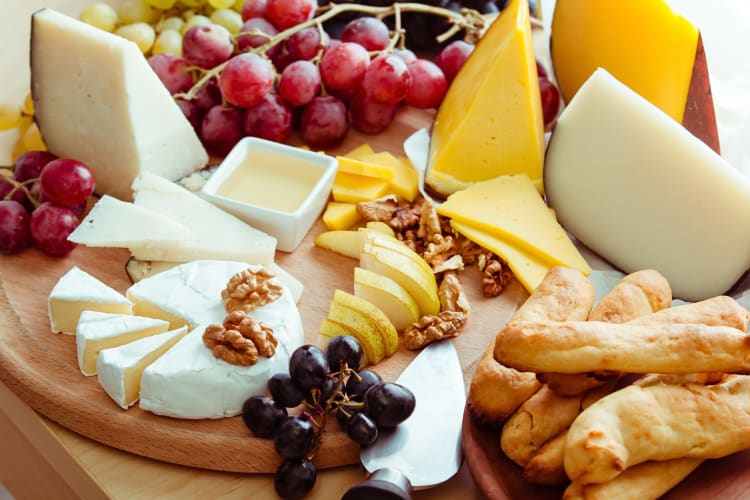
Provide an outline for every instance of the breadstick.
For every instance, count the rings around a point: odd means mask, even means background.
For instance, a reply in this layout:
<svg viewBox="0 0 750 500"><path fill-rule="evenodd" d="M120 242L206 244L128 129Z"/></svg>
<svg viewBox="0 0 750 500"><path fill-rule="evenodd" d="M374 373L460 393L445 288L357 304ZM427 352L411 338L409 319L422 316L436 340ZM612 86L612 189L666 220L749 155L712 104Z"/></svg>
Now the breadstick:
<svg viewBox="0 0 750 500"><path fill-rule="evenodd" d="M750 447L750 376L736 375L727 378L726 382L709 386L695 384L677 385L658 384L645 387L632 385L606 396L582 412L571 425L566 440L564 463L566 473L574 483L601 483L611 480L628 468L650 460L668 460L678 458L719 458Z"/></svg>
<svg viewBox="0 0 750 500"><path fill-rule="evenodd" d="M661 323L703 324L713 326L729 326L743 331L747 330L748 323L750 319L750 312L734 299L727 296L718 296L698 302L683 305L667 309L632 320L628 324L646 324L653 325Z"/></svg>
<svg viewBox="0 0 750 500"><path fill-rule="evenodd" d="M646 462L628 469L612 480L604 483L583 485L579 483L571 483L563 494L563 500L656 500L666 493L680 482L700 465L704 461L700 459L690 458L678 458L670 460Z"/></svg>
<svg viewBox="0 0 750 500"><path fill-rule="evenodd" d="M471 382L467 402L468 410L475 421L487 425L497 425L508 417L525 401L541 387L534 373L523 373L498 363L494 358L496 339L488 348L480 360ZM575 320L583 320L588 316L595 299L594 286L579 270L561 267L553 267L525 302L512 316L511 321L551 319L556 321Z"/></svg>
<svg viewBox="0 0 750 500"><path fill-rule="evenodd" d="M750 373L750 335L732 327L668 323L656 325L613 324L600 322L561 322L545 321L541 322L510 323L496 341L495 356L500 362L519 370L543 372L581 373L602 370L614 370L631 373L669 373L716 372Z"/></svg>
<svg viewBox="0 0 750 500"><path fill-rule="evenodd" d="M567 433L568 429L565 430L543 444L543 445L529 460L524 466L523 475L524 479L531 483L537 484L558 485L562 485L570 482L564 470L564 453Z"/></svg>

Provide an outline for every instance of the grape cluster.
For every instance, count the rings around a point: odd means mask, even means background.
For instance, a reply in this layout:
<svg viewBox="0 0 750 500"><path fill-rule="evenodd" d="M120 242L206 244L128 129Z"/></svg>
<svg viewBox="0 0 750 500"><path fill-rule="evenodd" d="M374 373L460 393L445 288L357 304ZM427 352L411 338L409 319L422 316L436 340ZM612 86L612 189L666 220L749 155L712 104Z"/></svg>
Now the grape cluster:
<svg viewBox="0 0 750 500"><path fill-rule="evenodd" d="M540 91L545 129L550 130L554 124L560 110L561 95L559 89L553 82L549 80L548 73L542 64L538 60L536 64L537 70L538 80Z"/></svg>
<svg viewBox="0 0 750 500"><path fill-rule="evenodd" d="M0 253L16 253L34 243L48 255L64 256L76 246L66 238L78 225L88 199L94 191L95 183L94 175L86 165L76 160L59 158L45 151L27 151L16 159L11 172L3 171L0 177Z"/></svg>
<svg viewBox="0 0 750 500"><path fill-rule="evenodd" d="M384 382L376 372L362 369L363 351L358 341L353 337L344 335L331 338L324 351L313 345L303 345L295 350L290 359L288 373L275 374L267 383L270 396L253 396L244 402L242 419L253 434L260 437L273 439L274 447L282 462L276 473L274 484L277 493L284 498L298 498L304 496L314 485L317 471L311 460L318 448L329 415L334 414L339 423L353 441L361 445L370 445L378 439L378 429L395 427L411 415L415 406L414 394L407 388L395 383ZM301 405L302 410L299 415L290 415L287 410Z"/></svg>

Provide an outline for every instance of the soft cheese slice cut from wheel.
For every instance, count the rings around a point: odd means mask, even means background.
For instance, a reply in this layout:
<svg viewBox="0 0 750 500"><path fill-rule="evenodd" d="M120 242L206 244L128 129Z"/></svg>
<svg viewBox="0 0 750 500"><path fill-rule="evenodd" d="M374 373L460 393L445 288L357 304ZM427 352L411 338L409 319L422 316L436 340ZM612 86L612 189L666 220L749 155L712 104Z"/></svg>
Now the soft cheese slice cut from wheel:
<svg viewBox="0 0 750 500"><path fill-rule="evenodd" d="M172 180L184 177L207 163L208 157L192 127L145 59L135 43L50 9L43 9L32 15L31 50L32 92L35 110L35 118L45 142L50 151L62 157L71 157L86 163L96 175L96 192L127 200L132 199L131 183L141 172L151 172Z"/></svg>
<svg viewBox="0 0 750 500"><path fill-rule="evenodd" d="M161 333L166 332L169 326L167 321L146 317L118 314L104 313L93 311L82 311L76 329L77 358L80 370L86 376L96 376L97 358L101 350L122 345L138 339Z"/></svg>
<svg viewBox="0 0 750 500"><path fill-rule="evenodd" d="M696 301L726 292L750 266L750 180L670 117L600 68L581 88L559 119L548 148L545 170L545 183L548 200L563 225L581 242L626 273L649 268L655 269L667 278L677 299Z"/></svg>
<svg viewBox="0 0 750 500"><path fill-rule="evenodd" d="M104 349L100 351L96 363L96 371L99 383L108 395L122 408L126 409L134 404L139 398L141 378L142 374L146 367L152 363L162 355L188 332L187 326L173 330L139 339L121 346Z"/></svg>
<svg viewBox="0 0 750 500"><path fill-rule="evenodd" d="M131 203L125 202L105 194L92 208L76 229L68 236L69 240L76 243L94 247L120 247L125 248L133 246L170 246L179 245L190 240L190 232L187 227L157 211L141 207Z"/></svg>
<svg viewBox="0 0 750 500"><path fill-rule="evenodd" d="M151 173L143 173L134 181L135 205L145 209L159 212L176 223L185 226L191 234L188 240L174 245L150 245L144 240L141 245L130 246L131 253L136 259L147 260L186 262L203 259L213 259L234 260L269 266L274 260L276 244L275 238L251 226L176 184Z"/></svg>
<svg viewBox="0 0 750 500"><path fill-rule="evenodd" d="M86 310L118 314L132 314L133 305L126 297L79 268L75 266L60 278L50 293L48 300L48 311L52 333L59 333L74 334L81 313Z"/></svg>
<svg viewBox="0 0 750 500"><path fill-rule="evenodd" d="M500 175L525 173L532 179L541 179L544 151L544 124L529 17L528 0L511 0L482 38L453 81L437 112L431 131L428 162L425 183L440 194L448 195L475 182L489 179Z"/></svg>

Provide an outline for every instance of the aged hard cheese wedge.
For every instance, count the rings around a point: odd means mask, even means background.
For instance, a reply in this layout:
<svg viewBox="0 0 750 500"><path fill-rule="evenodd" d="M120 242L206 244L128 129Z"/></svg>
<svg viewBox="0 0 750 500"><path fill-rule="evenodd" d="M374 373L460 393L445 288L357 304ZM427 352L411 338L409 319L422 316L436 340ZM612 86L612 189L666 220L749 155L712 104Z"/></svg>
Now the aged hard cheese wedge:
<svg viewBox="0 0 750 500"><path fill-rule="evenodd" d="M144 369L170 348L187 333L187 326L137 340L118 347L108 348L100 351L96 363L96 371L99 383L108 395L122 408L126 409L134 404L139 398L141 377Z"/></svg>
<svg viewBox="0 0 750 500"><path fill-rule="evenodd" d="M750 181L674 120L617 80L603 69L598 69L581 88L559 119L548 148L545 170L545 183L548 199L562 224L581 242L625 272L649 268L657 270L668 279L676 298L695 301L726 292L750 266L750 195Z"/></svg>
<svg viewBox="0 0 750 500"><path fill-rule="evenodd" d="M531 33L527 0L511 0L483 37L452 83L436 115L431 132L429 158L425 182L434 190L444 195L448 195L473 183L505 174L525 173L532 179L539 179L542 175L544 140L544 124Z"/></svg>
<svg viewBox="0 0 750 500"><path fill-rule="evenodd" d="M81 315L76 328L76 335L77 355L79 367L83 374L89 376L96 375L97 359L100 350L122 345L138 339L167 331L169 323L158 319L129 315L104 313L93 311L84 311Z"/></svg>
<svg viewBox="0 0 750 500"><path fill-rule="evenodd" d="M50 151L60 156L76 158L90 166L96 177L97 191L126 200L132 199L131 183L142 172L152 172L174 181L205 165L209 158L193 129L162 83L151 69L136 44L123 38L91 26L50 9L43 9L32 15L31 53L32 87L36 120L45 142Z"/></svg>
<svg viewBox="0 0 750 500"><path fill-rule="evenodd" d="M127 298L84 271L74 266L64 275L60 278L50 293L48 301L48 307L51 329L54 333L74 334L81 314L85 310L122 314L132 314L133 305Z"/></svg>
<svg viewBox="0 0 750 500"><path fill-rule="evenodd" d="M135 206L159 212L173 221L188 228L190 235L189 240L173 245L149 246L146 240L142 245L129 247L135 259L184 262L201 259L216 259L235 260L257 264L268 265L273 262L276 244L276 239L269 235L252 227L176 184L156 175L145 172L134 181Z"/></svg>

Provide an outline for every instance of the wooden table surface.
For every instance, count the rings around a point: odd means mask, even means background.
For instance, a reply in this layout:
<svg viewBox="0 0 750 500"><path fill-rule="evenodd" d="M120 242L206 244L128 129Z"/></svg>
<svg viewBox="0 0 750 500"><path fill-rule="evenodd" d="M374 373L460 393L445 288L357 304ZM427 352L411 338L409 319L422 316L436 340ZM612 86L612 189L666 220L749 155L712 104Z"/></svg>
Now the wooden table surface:
<svg viewBox="0 0 750 500"><path fill-rule="evenodd" d="M0 482L17 498L171 498L275 498L272 476L225 473L194 469L147 459L105 446L74 433L33 411L15 394L0 382ZM0 17L0 66L4 69L0 95L0 103L21 103L29 88L28 54L30 14L41 7L48 6L76 16L91 0L4 0ZM365 478L363 468L355 466L319 471L317 483L309 498L316 499L338 498L352 485ZM482 498L465 465L458 475L440 487L415 493L414 498L461 498L467 500ZM11 150L16 138L16 132L0 132L0 165L11 164Z"/></svg>

